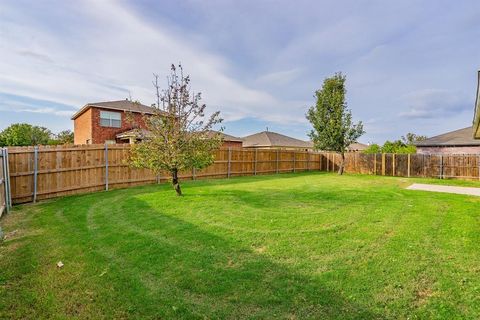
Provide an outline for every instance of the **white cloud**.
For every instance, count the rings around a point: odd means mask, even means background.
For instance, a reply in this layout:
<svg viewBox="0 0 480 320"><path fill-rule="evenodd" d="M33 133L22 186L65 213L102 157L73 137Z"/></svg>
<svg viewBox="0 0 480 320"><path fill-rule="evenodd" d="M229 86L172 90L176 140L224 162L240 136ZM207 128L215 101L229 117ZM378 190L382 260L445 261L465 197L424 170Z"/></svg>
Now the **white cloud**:
<svg viewBox="0 0 480 320"><path fill-rule="evenodd" d="M440 118L470 109L469 102L463 95L454 91L435 89L424 89L408 93L403 98L403 99L409 107L406 112L401 112L398 116L411 119L423 119Z"/></svg>
<svg viewBox="0 0 480 320"><path fill-rule="evenodd" d="M18 12L14 12L14 22L5 21L0 23L0 27L9 32L1 33L0 54L2 58L0 62L0 87L3 92L80 107L89 102L120 99L127 97L129 93L146 104L153 102L152 73L167 74L170 63L180 61L192 78L192 86L194 90L203 92L205 101L211 110L220 109L227 120L233 120L248 116L261 118L273 121L282 121L282 116L271 116L275 113L289 114L288 109L283 107L289 103L280 102L267 92L252 88L240 83L228 74L228 64L222 57L210 53L196 46L185 37L159 25L148 23L117 2L109 1L90 1L69 11L58 23L59 30L63 23L69 23L70 15L75 16L76 25L65 38L65 34L53 33L36 20L28 21L28 16L23 16Z"/></svg>
<svg viewBox="0 0 480 320"><path fill-rule="evenodd" d="M293 69L277 71L265 74L259 77L257 81L265 85L271 85L282 86L286 85L294 80L300 76L302 72L301 68L293 68Z"/></svg>

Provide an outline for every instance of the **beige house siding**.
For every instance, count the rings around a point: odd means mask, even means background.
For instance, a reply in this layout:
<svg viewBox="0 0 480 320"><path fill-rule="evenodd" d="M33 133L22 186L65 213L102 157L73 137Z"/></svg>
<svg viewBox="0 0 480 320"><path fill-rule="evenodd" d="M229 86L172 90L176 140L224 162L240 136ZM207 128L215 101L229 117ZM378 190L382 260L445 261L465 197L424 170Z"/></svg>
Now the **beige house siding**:
<svg viewBox="0 0 480 320"><path fill-rule="evenodd" d="M78 145L79 144L87 144L87 141L92 141L92 110L93 109L89 108L74 120L74 144Z"/></svg>

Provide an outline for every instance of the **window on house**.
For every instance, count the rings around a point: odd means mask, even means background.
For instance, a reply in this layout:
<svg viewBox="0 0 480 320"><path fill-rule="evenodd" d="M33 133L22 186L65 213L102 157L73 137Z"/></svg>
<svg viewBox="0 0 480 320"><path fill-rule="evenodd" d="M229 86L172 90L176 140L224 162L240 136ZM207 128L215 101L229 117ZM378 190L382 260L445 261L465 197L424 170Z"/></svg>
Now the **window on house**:
<svg viewBox="0 0 480 320"><path fill-rule="evenodd" d="M100 125L104 127L111 127L120 128L121 126L121 113L115 112L104 111L100 111Z"/></svg>

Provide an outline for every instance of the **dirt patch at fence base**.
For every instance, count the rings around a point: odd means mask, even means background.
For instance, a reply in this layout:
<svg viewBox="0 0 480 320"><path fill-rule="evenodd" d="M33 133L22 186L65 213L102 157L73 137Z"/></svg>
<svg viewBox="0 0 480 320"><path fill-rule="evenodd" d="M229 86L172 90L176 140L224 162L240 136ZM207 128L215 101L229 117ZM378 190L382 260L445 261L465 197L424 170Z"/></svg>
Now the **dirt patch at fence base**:
<svg viewBox="0 0 480 320"><path fill-rule="evenodd" d="M409 190L417 190L435 192L447 193L460 194L467 195L480 196L480 188L468 187L463 187L449 186L439 185L421 184L415 183L406 188Z"/></svg>

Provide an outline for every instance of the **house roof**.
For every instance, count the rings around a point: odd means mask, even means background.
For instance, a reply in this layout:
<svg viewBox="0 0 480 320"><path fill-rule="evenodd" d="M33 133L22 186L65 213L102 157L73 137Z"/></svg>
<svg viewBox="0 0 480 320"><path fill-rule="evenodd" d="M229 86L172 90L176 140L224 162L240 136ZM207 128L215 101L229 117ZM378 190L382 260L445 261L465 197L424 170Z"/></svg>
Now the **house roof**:
<svg viewBox="0 0 480 320"><path fill-rule="evenodd" d="M478 71L477 91L475 106L474 120L473 125L473 134L476 139L480 139L480 71Z"/></svg>
<svg viewBox="0 0 480 320"><path fill-rule="evenodd" d="M116 110L121 111L132 112L148 114L153 114L155 111L155 109L137 102L133 102L128 100L120 100L116 101L110 101L90 103L87 104L74 114L71 119L73 120L75 119L88 109L92 107L96 107L106 109ZM160 112L164 113L163 111Z"/></svg>
<svg viewBox="0 0 480 320"><path fill-rule="evenodd" d="M473 138L472 133L472 127L467 127L465 128L449 132L439 135L430 138L422 141L416 142L415 145L420 147L427 146L480 146L480 140Z"/></svg>
<svg viewBox="0 0 480 320"><path fill-rule="evenodd" d="M211 130L208 132L212 135L217 134L221 134L222 136L223 141L238 142L243 142L243 139L239 137L237 137L227 134L223 132L212 130Z"/></svg>
<svg viewBox="0 0 480 320"><path fill-rule="evenodd" d="M350 151L362 151L367 149L368 147L368 145L362 143L356 142L357 143L353 143L347 147L347 150Z"/></svg>
<svg viewBox="0 0 480 320"><path fill-rule="evenodd" d="M135 128L120 133L116 135L116 138L123 139L129 138L131 137L138 138L142 138L146 137L150 135L150 131L140 128ZM226 134L222 132L211 130L210 129L209 134L210 135L214 136L213 135L218 133L222 135L222 139L225 141L240 142L244 141L241 138Z"/></svg>
<svg viewBox="0 0 480 320"><path fill-rule="evenodd" d="M135 129L128 130L120 133L116 135L116 138L120 139L133 138L143 138L151 134L150 133L148 130L140 128L133 128Z"/></svg>
<svg viewBox="0 0 480 320"><path fill-rule="evenodd" d="M243 138L243 147L283 147L306 148L313 148L313 143L309 141L305 141L294 138L288 136L273 132L268 131L265 131L247 136Z"/></svg>

